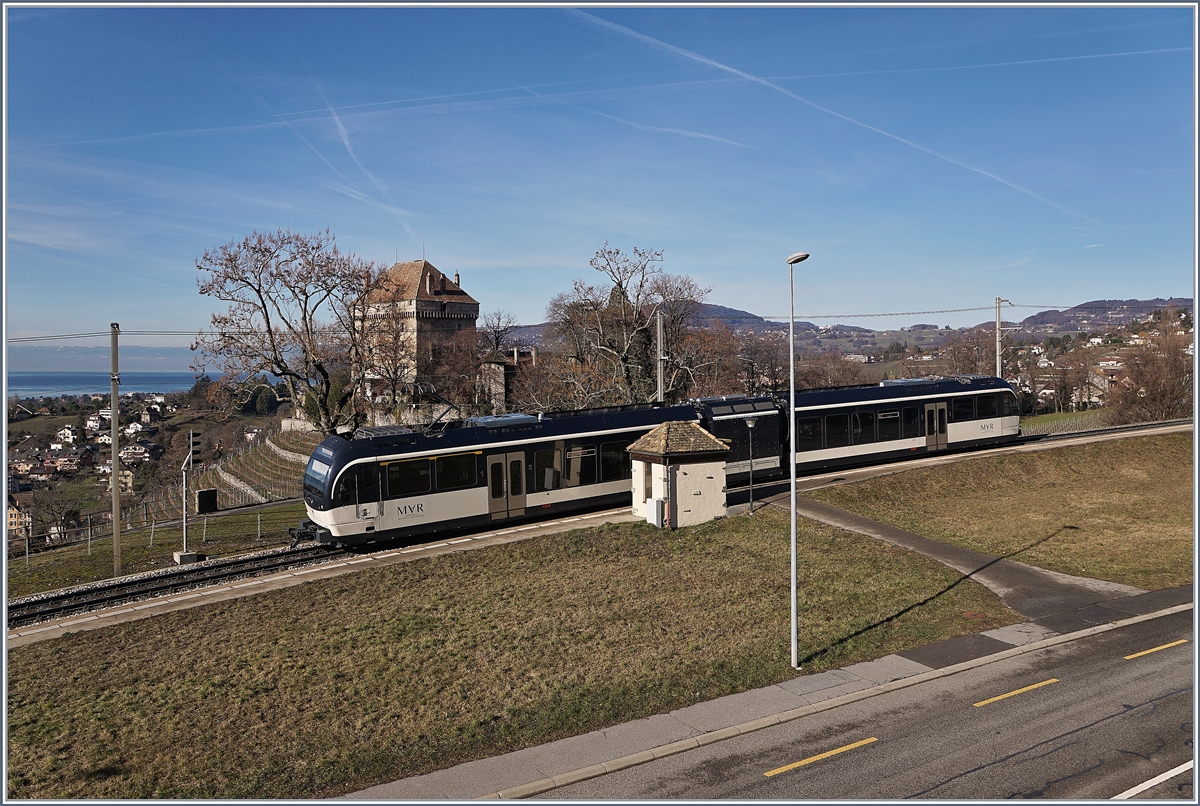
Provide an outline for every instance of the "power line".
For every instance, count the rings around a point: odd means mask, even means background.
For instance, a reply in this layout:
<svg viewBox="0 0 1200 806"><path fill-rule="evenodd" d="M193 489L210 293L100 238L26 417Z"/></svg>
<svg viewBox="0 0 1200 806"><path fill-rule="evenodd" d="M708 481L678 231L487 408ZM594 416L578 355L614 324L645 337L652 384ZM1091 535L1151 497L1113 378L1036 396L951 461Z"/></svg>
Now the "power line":
<svg viewBox="0 0 1200 806"><path fill-rule="evenodd" d="M821 314L797 314L795 319L851 319L913 316L995 310L993 305L952 309L875 313L848 313L831 315ZM1100 310L1111 311L1115 307L1133 311L1154 311L1170 306L1147 302L1139 305L1060 305L1017 303L1006 304L1004 308L1030 308L1062 312L1088 310ZM120 336L180 336L197 337L261 335L267 331L257 330L221 331L178 330L121 330ZM87 333L60 334L7 338L8 343L15 343L107 337L111 336L111 330ZM343 332L335 328L321 328L310 332L317 335ZM788 315L765 315L758 318L769 320L788 319ZM516 325L519 328L536 327L544 323Z"/></svg>
<svg viewBox="0 0 1200 806"><path fill-rule="evenodd" d="M831 315L818 315L796 314L795 319L844 319L913 316L976 311L994 311L994 305L968 308L880 313L855 313ZM1010 304L1003 306L1005 308L1034 308L1046 311L1055 311L1062 312L1088 310L1098 310L1111 311L1115 307L1135 311L1152 311L1167 307L1161 304L1147 303L1140 305L1082 305L1068 306L1040 304ZM788 319L788 315L763 315L761 319Z"/></svg>

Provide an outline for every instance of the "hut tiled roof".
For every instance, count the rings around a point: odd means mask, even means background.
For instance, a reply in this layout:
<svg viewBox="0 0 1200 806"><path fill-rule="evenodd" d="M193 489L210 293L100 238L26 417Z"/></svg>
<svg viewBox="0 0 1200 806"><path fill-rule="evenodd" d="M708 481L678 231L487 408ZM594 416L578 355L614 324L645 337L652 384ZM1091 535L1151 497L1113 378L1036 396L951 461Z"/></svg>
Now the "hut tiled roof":
<svg viewBox="0 0 1200 806"><path fill-rule="evenodd" d="M368 302L389 302L395 300L431 300L475 304L479 304L455 282L425 259L394 264L388 269L375 288L368 296ZM431 284L434 290L430 292Z"/></svg>
<svg viewBox="0 0 1200 806"><path fill-rule="evenodd" d="M729 447L706 431L694 422L671 421L661 424L627 447L627 452L655 456L679 456L683 455L721 453L728 451Z"/></svg>

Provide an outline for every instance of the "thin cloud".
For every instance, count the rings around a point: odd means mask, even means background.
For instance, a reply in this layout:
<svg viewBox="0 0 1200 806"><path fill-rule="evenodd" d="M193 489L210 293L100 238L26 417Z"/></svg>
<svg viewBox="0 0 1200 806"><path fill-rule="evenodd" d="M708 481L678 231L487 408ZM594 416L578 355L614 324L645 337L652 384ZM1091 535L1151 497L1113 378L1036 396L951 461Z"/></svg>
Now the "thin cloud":
<svg viewBox="0 0 1200 806"><path fill-rule="evenodd" d="M731 67L699 54L675 46L575 9L563 9L568 13L572 14L591 24L639 41L654 47L738 76L776 91L820 111L899 142L917 150L962 168L982 175L1038 200L1061 211L1102 226L1100 222L1082 213L1070 209L1032 191L1017 185L995 174L973 166L902 137L817 104L770 81Z"/></svg>
<svg viewBox="0 0 1200 806"><path fill-rule="evenodd" d="M745 148L743 144L715 136L681 129L650 126L646 124L641 124L591 109L586 108L564 101L559 101L559 104L576 110L608 119L636 129L656 133L671 134L694 138L704 139ZM542 97L529 88L521 87L536 97Z"/></svg>
<svg viewBox="0 0 1200 806"><path fill-rule="evenodd" d="M1102 247L1105 245L1101 244L1088 244L1090 245L1085 245L1084 249L1089 249Z"/></svg>
<svg viewBox="0 0 1200 806"><path fill-rule="evenodd" d="M490 100L429 104L414 106L372 110L342 115L341 118L396 117L411 117L434 114L448 114L525 108L557 104L569 99L582 103L629 98L660 92L698 89L742 82L734 79L711 79L703 81L679 82L549 95L524 95ZM324 125L329 121L328 107L320 115L266 122L257 124L150 132L105 138L28 144L10 144L10 149L17 150L39 149L57 146L99 145L133 142L157 138L211 136L226 134L251 133L287 127L294 132L299 124Z"/></svg>
<svg viewBox="0 0 1200 806"><path fill-rule="evenodd" d="M582 111L608 119L639 130L657 133L673 134L693 138L704 139L745 148L749 147L740 143L716 136L681 129L651 126L627 120L595 110L583 108Z"/></svg>
<svg viewBox="0 0 1200 806"><path fill-rule="evenodd" d="M1191 51L1191 46L1159 49L1045 58L965 65L919 68L899 68L895 69L812 74L770 77L769 80L783 80L858 76L915 73L925 73L968 70L1058 62L1122 57Z"/></svg>

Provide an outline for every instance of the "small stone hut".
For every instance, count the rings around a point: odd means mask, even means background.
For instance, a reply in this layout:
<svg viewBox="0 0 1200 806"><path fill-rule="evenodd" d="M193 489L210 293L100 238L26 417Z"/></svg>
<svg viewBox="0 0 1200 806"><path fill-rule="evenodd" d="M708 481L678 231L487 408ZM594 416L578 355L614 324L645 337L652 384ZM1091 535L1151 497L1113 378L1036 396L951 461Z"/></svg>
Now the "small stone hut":
<svg viewBox="0 0 1200 806"><path fill-rule="evenodd" d="M729 447L693 422L667 422L659 425L627 448L632 460L633 513L660 527L674 528L699 524L726 515L725 462Z"/></svg>

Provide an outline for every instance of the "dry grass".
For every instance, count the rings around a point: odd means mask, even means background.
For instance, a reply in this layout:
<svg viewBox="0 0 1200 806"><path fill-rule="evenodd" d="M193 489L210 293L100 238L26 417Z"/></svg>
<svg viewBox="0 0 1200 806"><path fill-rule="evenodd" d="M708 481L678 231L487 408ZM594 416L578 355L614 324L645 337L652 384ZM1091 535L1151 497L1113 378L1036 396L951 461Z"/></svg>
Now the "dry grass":
<svg viewBox="0 0 1200 806"><path fill-rule="evenodd" d="M580 733L789 678L787 515L767 509L669 534L638 523L605 526L377 569L20 648L9 652L9 796L15 798L294 798L325 797ZM900 649L1021 620L985 589L920 556L865 537L806 522L800 529L801 651L808 673L881 656Z"/></svg>
<svg viewBox="0 0 1200 806"><path fill-rule="evenodd" d="M1108 580L1148 589L1158 589L1190 583L1193 577L1193 439L1191 433L1121 439L1039 452L985 458L896 474L810 493L813 498L940 540L994 555L1002 555L1059 572Z"/></svg>

